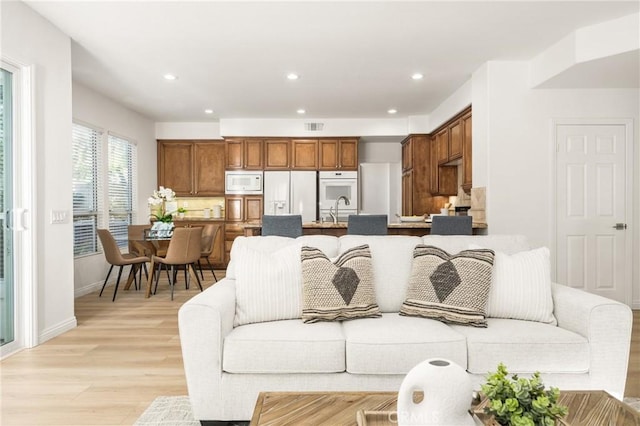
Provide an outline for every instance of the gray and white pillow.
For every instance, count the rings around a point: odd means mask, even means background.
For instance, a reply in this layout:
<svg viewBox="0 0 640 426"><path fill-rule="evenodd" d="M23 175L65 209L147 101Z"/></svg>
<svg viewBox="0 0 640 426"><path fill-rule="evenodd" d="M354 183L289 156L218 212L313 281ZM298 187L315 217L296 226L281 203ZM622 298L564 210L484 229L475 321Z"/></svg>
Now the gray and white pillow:
<svg viewBox="0 0 640 426"><path fill-rule="evenodd" d="M321 251L316 247L303 246L301 252L303 299L302 318L305 323L311 323L321 321L337 321L368 317L377 317L381 315L375 296L371 255L368 245L361 245L350 249L341 254L334 263Z"/></svg>
<svg viewBox="0 0 640 426"><path fill-rule="evenodd" d="M485 309L491 283L494 252L488 249L465 250L453 255L437 247L424 245L417 245L414 250L412 270L406 299L399 314L403 315L430 318L449 323L482 327L487 327Z"/></svg>
<svg viewBox="0 0 640 426"><path fill-rule="evenodd" d="M236 313L234 321L234 326L260 322L301 318L302 278L300 264L300 245L294 243L280 248L272 252L268 253L245 246L240 246L233 252L236 257Z"/></svg>
<svg viewBox="0 0 640 426"><path fill-rule="evenodd" d="M554 307L551 288L550 251L545 246L531 250L519 252L511 255L497 251L495 253L493 277L486 308L487 317L504 318L533 321L556 325L557 321L553 313Z"/></svg>

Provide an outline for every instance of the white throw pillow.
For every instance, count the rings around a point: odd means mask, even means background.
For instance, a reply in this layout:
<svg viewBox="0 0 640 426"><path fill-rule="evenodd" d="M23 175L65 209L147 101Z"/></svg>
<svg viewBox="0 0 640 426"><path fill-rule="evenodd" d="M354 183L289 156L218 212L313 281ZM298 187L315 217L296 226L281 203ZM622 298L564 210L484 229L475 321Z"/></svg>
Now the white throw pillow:
<svg viewBox="0 0 640 426"><path fill-rule="evenodd" d="M302 278L300 254L301 244L291 244L271 253L267 253L247 247L238 247L236 262L236 311L234 326L259 322L301 318L302 308Z"/></svg>
<svg viewBox="0 0 640 426"><path fill-rule="evenodd" d="M553 314L553 303L550 273L550 253L548 248L543 247L532 250L520 252L510 255L497 251L495 253L492 280L486 307L486 317L518 319L541 322L556 325L557 321ZM480 248L471 244L470 248Z"/></svg>

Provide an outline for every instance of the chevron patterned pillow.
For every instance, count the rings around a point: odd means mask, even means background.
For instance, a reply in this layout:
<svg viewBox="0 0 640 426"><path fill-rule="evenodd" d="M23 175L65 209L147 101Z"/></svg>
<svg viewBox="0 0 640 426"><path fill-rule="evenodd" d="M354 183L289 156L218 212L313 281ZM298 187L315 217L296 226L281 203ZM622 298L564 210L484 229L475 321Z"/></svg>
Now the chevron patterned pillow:
<svg viewBox="0 0 640 426"><path fill-rule="evenodd" d="M449 323L482 327L487 327L485 310L491 282L494 252L488 249L468 250L452 255L441 249L433 246L419 245L414 248L412 269L406 299L399 314L403 315L430 318Z"/></svg>
<svg viewBox="0 0 640 426"><path fill-rule="evenodd" d="M301 253L303 289L303 301L302 318L305 323L311 323L321 321L330 321L369 317L379 317L381 314L375 298L370 250L368 245L361 245L350 249L341 254L334 263L320 250L314 247L302 246Z"/></svg>

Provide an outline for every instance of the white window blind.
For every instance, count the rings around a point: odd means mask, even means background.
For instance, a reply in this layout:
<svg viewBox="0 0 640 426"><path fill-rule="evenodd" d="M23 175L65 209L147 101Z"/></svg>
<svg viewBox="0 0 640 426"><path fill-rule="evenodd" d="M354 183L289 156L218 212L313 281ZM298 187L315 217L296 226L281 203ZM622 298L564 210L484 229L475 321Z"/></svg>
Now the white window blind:
<svg viewBox="0 0 640 426"><path fill-rule="evenodd" d="M72 139L73 173L73 214L74 236L74 256L80 256L99 252L97 229L100 222L100 196L101 192L100 173L101 132L97 130L74 122Z"/></svg>
<svg viewBox="0 0 640 426"><path fill-rule="evenodd" d="M136 164L136 146L130 141L109 133L108 140L109 148L108 152L109 206L109 229L120 247L126 247L128 243L128 226L134 223L135 215L136 195L135 191L136 185L134 180L137 175Z"/></svg>

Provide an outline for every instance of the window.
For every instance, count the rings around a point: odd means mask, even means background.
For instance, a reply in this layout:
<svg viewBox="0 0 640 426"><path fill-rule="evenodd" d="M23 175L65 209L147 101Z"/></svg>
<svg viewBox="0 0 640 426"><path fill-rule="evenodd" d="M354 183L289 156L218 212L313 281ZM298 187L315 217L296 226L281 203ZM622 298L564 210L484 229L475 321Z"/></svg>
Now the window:
<svg viewBox="0 0 640 426"><path fill-rule="evenodd" d="M73 173L73 214L74 236L74 255L79 256L97 253L99 249L97 238L97 229L100 222L100 172L101 132L97 130L74 122L72 139Z"/></svg>
<svg viewBox="0 0 640 426"><path fill-rule="evenodd" d="M128 225L134 224L134 208L136 204L134 187L136 188L134 181L136 174L136 146L130 141L109 133L108 140L108 174L109 216L109 228L119 246L126 247L128 243Z"/></svg>

